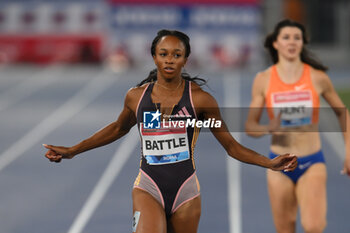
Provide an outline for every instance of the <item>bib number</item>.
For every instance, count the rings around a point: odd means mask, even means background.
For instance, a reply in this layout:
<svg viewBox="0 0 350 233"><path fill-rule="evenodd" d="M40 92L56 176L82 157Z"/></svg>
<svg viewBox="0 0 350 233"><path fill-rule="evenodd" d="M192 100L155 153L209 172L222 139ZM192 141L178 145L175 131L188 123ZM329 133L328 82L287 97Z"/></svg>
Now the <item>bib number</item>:
<svg viewBox="0 0 350 233"><path fill-rule="evenodd" d="M158 129L144 129L142 123L140 128L142 137L142 147L143 155L147 161L148 164L153 165L161 165L179 162L186 160L190 158L189 147L188 142L187 131L185 127L179 128L166 128L162 126Z"/></svg>

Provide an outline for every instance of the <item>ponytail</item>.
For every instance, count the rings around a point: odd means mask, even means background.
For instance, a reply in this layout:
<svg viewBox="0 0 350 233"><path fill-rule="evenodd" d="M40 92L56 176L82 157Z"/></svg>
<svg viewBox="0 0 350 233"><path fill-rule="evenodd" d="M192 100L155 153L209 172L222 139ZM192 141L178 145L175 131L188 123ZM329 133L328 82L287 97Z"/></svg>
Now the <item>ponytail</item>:
<svg viewBox="0 0 350 233"><path fill-rule="evenodd" d="M157 69L154 69L151 71L150 72L147 78L146 78L136 85L138 87L139 87L146 83L155 82L157 79Z"/></svg>

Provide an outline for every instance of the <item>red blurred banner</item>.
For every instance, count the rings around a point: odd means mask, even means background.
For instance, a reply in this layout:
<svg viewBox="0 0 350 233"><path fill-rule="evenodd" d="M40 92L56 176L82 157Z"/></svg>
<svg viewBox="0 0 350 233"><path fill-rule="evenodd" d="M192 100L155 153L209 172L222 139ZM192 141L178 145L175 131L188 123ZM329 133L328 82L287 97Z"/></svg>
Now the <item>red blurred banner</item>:
<svg viewBox="0 0 350 233"><path fill-rule="evenodd" d="M187 5L208 4L213 4L217 5L222 4L247 4L251 5L252 4L256 5L260 3L262 1L260 0L194 0L190 1L186 0L108 0L107 2L111 3L112 4L157 4L162 5L162 4L183 5Z"/></svg>
<svg viewBox="0 0 350 233"><path fill-rule="evenodd" d="M91 62L99 62L101 59L101 55L104 41L102 36L96 35L98 36L67 35L61 36L57 35L33 36L17 35L13 36L7 35L0 35L0 63L27 62L33 62L43 64L53 63L57 62L64 63Z"/></svg>

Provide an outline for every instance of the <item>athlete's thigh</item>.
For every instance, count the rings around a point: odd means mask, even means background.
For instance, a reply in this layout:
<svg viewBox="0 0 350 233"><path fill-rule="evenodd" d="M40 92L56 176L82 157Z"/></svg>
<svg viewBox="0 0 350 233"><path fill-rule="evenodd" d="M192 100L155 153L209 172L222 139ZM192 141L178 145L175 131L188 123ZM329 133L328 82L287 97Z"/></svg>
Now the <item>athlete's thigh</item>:
<svg viewBox="0 0 350 233"><path fill-rule="evenodd" d="M327 197L326 190L327 174L326 167L324 163L316 163L309 168L302 176L299 180L297 184L296 190L298 202L300 207L300 211L301 217L302 222L319 221L315 224L325 224L326 219L327 205Z"/></svg>
<svg viewBox="0 0 350 233"><path fill-rule="evenodd" d="M201 213L201 201L200 196L197 197L185 203L176 210L176 211L171 217L169 221L170 226L169 227L171 233L184 233L182 232L191 233L196 233L197 231Z"/></svg>
<svg viewBox="0 0 350 233"><path fill-rule="evenodd" d="M137 188L134 188L132 192L133 200L133 213L134 217L133 222L133 228L133 232L140 233L166 233L166 219L165 215L164 210L160 203L147 192Z"/></svg>
<svg viewBox="0 0 350 233"><path fill-rule="evenodd" d="M274 221L277 228L285 228L289 229L293 228L296 220L297 212L297 204L295 192L295 186L292 180L284 174L278 171L267 170L267 179L269 195Z"/></svg>

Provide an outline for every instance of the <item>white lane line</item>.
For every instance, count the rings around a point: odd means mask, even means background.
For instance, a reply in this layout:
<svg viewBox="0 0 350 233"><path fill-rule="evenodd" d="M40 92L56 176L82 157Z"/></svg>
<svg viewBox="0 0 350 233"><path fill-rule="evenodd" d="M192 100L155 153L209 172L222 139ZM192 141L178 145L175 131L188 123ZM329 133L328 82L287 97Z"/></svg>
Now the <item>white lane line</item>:
<svg viewBox="0 0 350 233"><path fill-rule="evenodd" d="M55 65L30 75L24 81L0 94L0 111L1 111L27 97L31 94L47 86L55 81L59 78L63 71L63 67Z"/></svg>
<svg viewBox="0 0 350 233"><path fill-rule="evenodd" d="M138 143L138 138L137 134L138 132L136 129L132 129L128 134L116 151L114 155L100 179L86 202L67 233L81 233L85 227L98 206L114 181L119 174L124 165L127 161L133 151Z"/></svg>
<svg viewBox="0 0 350 233"><path fill-rule="evenodd" d="M229 221L229 227L230 233L242 233L241 203L241 191L240 162L227 156L228 195L229 209L229 215L228 213ZM224 107L227 108L227 107L236 108L240 107L240 89L241 85L240 80L241 76L239 72L232 72L225 75L224 78ZM231 132L231 134L239 143L240 137L240 132ZM238 128L237 126L232 126L233 129ZM239 124L240 119L235 119Z"/></svg>
<svg viewBox="0 0 350 233"><path fill-rule="evenodd" d="M100 74L95 77L82 88L79 92L58 108L26 134L16 142L10 146L7 150L0 155L0 171L24 154L24 152L34 145L39 143L44 137L59 127L65 122L79 112L95 99L115 82L117 78L114 74L110 74L103 70Z"/></svg>
<svg viewBox="0 0 350 233"><path fill-rule="evenodd" d="M320 114L319 119L319 123L320 121L319 127L321 130L320 134L329 145L335 153L342 163L344 161L345 155L345 148L343 134L339 125L338 119L333 111L331 111L331 107L325 101L321 101L321 108L325 109L329 109L329 111L320 111L324 114Z"/></svg>

